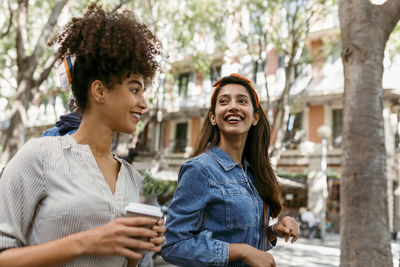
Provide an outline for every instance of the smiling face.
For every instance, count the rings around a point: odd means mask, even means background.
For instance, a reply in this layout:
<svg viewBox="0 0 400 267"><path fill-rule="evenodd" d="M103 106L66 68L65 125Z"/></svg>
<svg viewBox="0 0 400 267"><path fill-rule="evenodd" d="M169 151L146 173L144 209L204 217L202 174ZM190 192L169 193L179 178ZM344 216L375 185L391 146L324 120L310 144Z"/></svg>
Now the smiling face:
<svg viewBox="0 0 400 267"><path fill-rule="evenodd" d="M215 111L214 114L210 111L209 118L212 124L218 126L221 140L225 138L241 136L246 140L248 132L252 125L256 125L260 116L254 113L254 109L249 92L244 86L237 84L227 84L221 88L216 99Z"/></svg>
<svg viewBox="0 0 400 267"><path fill-rule="evenodd" d="M117 83L110 89L105 91L104 98L104 118L109 124L114 131L119 131L125 133L133 133L136 129L136 127L144 110L148 107L144 97L144 83L142 75L131 74L129 77L124 79L121 84Z"/></svg>

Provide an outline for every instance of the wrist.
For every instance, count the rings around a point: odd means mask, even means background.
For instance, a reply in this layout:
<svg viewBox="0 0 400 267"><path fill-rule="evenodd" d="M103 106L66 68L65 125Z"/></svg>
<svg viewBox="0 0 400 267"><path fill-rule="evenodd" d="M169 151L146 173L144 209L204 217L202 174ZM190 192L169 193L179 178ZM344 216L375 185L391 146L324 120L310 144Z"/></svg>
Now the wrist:
<svg viewBox="0 0 400 267"><path fill-rule="evenodd" d="M278 234L274 229L274 227L277 225L275 224L274 224L268 227L268 240L271 241L277 239L279 235Z"/></svg>
<svg viewBox="0 0 400 267"><path fill-rule="evenodd" d="M90 250L90 236L87 230L84 232L80 232L73 235L71 235L71 237L73 241L75 250L74 252L76 255L77 256L89 255L93 253L94 252Z"/></svg>
<svg viewBox="0 0 400 267"><path fill-rule="evenodd" d="M244 260L248 257L249 253L249 248L251 248L251 246L247 244L237 243L230 243L229 246L229 261L240 260Z"/></svg>
<svg viewBox="0 0 400 267"><path fill-rule="evenodd" d="M241 259L246 263L250 262L248 261L252 258L252 254L254 258L254 255L253 250L257 250L257 249L247 244L245 244L245 246L242 251L242 257Z"/></svg>

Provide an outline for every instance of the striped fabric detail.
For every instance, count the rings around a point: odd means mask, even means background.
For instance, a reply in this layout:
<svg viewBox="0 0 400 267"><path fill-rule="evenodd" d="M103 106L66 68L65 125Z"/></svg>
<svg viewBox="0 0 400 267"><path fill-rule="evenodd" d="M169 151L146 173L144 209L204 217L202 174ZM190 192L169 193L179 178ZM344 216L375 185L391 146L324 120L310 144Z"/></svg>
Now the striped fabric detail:
<svg viewBox="0 0 400 267"><path fill-rule="evenodd" d="M113 195L100 170L88 145L79 145L70 135L54 137L45 137L28 141L7 165L0 179L0 249L34 245L58 239L74 233L91 229L101 226L115 219L124 215L123 208L130 202L139 202L141 176L130 164L115 156L121 165L114 194ZM126 266L127 262L124 257L113 257L83 256L70 262L64 266Z"/></svg>

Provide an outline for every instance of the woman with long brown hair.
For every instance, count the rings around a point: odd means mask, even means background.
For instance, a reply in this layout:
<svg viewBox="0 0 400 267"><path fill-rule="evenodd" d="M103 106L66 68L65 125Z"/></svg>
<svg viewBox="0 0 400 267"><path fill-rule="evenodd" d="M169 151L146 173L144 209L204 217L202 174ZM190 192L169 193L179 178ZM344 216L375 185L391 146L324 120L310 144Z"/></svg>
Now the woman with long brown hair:
<svg viewBox="0 0 400 267"><path fill-rule="evenodd" d="M287 242L291 236L294 243L299 235L299 227L292 217L284 217L272 226L268 226L270 216L276 219L282 210L280 185L268 158L268 148L270 141L270 127L259 102L257 94L249 80L237 74L232 74L216 81L214 92L211 98L211 106L204 123L192 158L181 167L178 180L178 186L168 210L166 242L162 249L162 255L166 261L181 266L276 266L272 255L264 251L274 246L277 236L284 237Z"/></svg>

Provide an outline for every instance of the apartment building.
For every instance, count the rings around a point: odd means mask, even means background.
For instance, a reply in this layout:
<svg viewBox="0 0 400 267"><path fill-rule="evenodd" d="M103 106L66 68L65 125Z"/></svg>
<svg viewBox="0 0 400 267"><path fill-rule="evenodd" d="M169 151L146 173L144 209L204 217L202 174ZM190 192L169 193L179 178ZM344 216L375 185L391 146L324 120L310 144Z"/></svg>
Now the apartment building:
<svg viewBox="0 0 400 267"><path fill-rule="evenodd" d="M300 207L309 206L317 215L322 212L323 200L319 183L321 174L321 139L316 131L324 124L330 127L332 134L327 140L327 164L326 179L327 189L326 206L328 226L334 231L339 231L341 159L341 150L343 103L343 70L339 51L332 54L323 61L316 60L307 67L306 75L299 77L291 88L290 99L290 114L287 126L287 132L283 142L284 150L276 166L278 176L282 178L285 213L296 216ZM235 72L250 78L255 86L265 110L267 93L265 83L267 78L269 96L272 102L277 101L283 89L285 79L283 58L273 49L269 49L266 62L259 62L253 56L240 52L232 60L224 55L214 55L214 63L207 72L200 72L190 68L190 57L174 63L171 70L173 80L164 84L162 99L159 99L156 114L146 126L140 137L137 147L140 152L138 160L146 161L156 158L164 169L177 170L190 155L208 111L210 97L213 91L212 84L222 76ZM399 162L399 128L400 84L397 77L400 72L400 59L394 59L389 63L385 63L385 71L383 81L384 94L383 105L387 158L387 175L391 230L400 232ZM332 36L338 36L337 30L332 29L312 33L307 43L312 55L326 42L332 42Z"/></svg>

